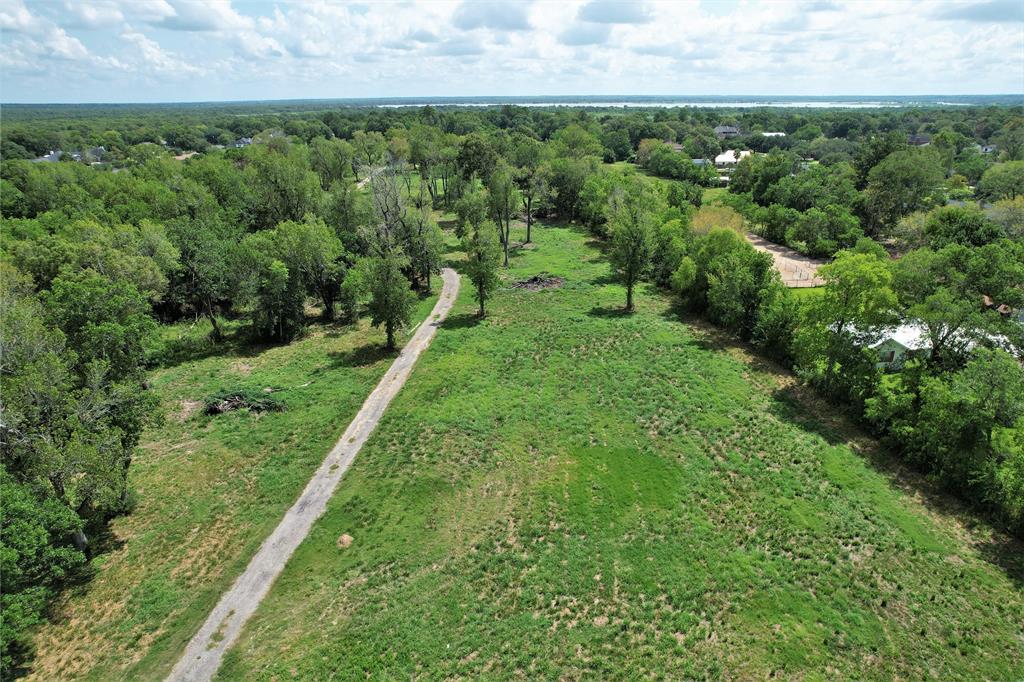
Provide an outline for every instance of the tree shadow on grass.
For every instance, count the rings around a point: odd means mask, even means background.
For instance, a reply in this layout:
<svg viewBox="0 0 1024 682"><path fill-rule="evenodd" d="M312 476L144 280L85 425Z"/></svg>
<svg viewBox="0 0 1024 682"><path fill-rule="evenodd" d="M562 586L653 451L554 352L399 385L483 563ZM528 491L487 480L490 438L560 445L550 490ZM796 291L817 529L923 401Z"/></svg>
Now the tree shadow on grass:
<svg viewBox="0 0 1024 682"><path fill-rule="evenodd" d="M479 324L482 320L476 313L461 313L457 315L450 315L441 323L440 328L447 330L456 330L474 327Z"/></svg>
<svg viewBox="0 0 1024 682"><path fill-rule="evenodd" d="M619 282L618 278L612 272L607 272L590 280L591 285L602 286L613 284L618 284Z"/></svg>
<svg viewBox="0 0 1024 682"><path fill-rule="evenodd" d="M630 318L636 311L627 311L624 306L594 306L589 310L587 314L592 317L605 318Z"/></svg>
<svg viewBox="0 0 1024 682"><path fill-rule="evenodd" d="M334 351L327 354L330 361L329 369L335 369L343 367L353 368L370 366L382 360L395 356L396 352L389 351L384 344L371 343L349 351Z"/></svg>

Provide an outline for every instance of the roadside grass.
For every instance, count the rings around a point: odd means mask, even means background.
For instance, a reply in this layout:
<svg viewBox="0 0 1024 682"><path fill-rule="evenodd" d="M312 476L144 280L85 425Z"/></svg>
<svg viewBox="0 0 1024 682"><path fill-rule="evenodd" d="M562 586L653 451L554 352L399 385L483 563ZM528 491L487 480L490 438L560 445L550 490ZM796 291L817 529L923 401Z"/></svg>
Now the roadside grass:
<svg viewBox="0 0 1024 682"><path fill-rule="evenodd" d="M98 539L100 552L94 561L96 579L66 594L56 606L54 622L41 628L36 641L38 653L33 665L34 679L162 679L198 626L294 500L393 359L384 349L383 334L363 320L356 325L314 324L302 338L287 345L255 346L245 344L238 322L226 322L227 339L220 345L208 341L209 322L162 327L163 349L148 380L161 401L164 423L146 431L129 475L138 504L132 513L111 522L109 536ZM260 394L269 387L286 411L254 414L244 410L209 417L203 413L203 399L223 391L243 389ZM435 294L418 301L414 319L424 320L437 298Z"/></svg>
<svg viewBox="0 0 1024 682"><path fill-rule="evenodd" d="M790 289L790 291L797 300L806 301L810 301L823 295L826 287L798 287Z"/></svg>
<svg viewBox="0 0 1024 682"><path fill-rule="evenodd" d="M886 458L873 441L797 386L792 377L696 320L680 319L668 298L649 286L638 291L636 314L623 315L624 289L613 281L599 244L572 227L539 226L533 248L518 250L486 318L479 321L467 281L450 316L346 476L333 499L225 660L221 679L489 678L572 679L702 678L907 679L1016 679L1024 676L1024 547L1004 538ZM559 288L530 292L506 286L543 271L565 280Z"/></svg>

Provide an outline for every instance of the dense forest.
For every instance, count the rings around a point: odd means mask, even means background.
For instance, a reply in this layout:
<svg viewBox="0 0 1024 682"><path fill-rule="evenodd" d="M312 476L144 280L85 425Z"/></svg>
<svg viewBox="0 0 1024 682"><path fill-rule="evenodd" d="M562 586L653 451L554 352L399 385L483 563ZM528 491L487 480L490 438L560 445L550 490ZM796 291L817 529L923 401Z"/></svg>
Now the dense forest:
<svg viewBox="0 0 1024 682"><path fill-rule="evenodd" d="M683 305L788 367L840 410L850 411L903 458L1016 534L1024 532L1024 193L1024 115L1012 105L873 109L587 109L502 106L483 108L236 107L19 108L0 136L2 439L0 569L4 579L1 677L14 673L31 657L31 632L58 591L89 577L89 562L111 517L131 513L134 496L127 477L142 431L161 417L147 385L146 371L164 358L161 325L205 317L219 341L224 320L240 320L251 342L287 343L302 334L313 312L326 320L354 321L365 315L385 330L392 351L417 299L444 265L445 229L457 236L467 257L460 265L484 314L510 253L513 221L525 222L527 243L537 217L582 225L601 241L627 293L627 312L644 281L674 291ZM826 284L804 296L784 287L770 257L747 243L747 231L829 262L818 271ZM871 345L885 328L917 324L931 349L893 371L880 368ZM728 175L728 191L707 192L725 181L712 162L725 150L750 150ZM725 138L715 126L736 128Z"/></svg>

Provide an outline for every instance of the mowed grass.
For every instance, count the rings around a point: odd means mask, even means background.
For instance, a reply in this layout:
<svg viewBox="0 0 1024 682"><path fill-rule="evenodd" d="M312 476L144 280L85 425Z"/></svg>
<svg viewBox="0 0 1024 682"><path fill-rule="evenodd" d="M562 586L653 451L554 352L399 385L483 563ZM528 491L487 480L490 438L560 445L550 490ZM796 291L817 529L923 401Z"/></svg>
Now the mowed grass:
<svg viewBox="0 0 1024 682"><path fill-rule="evenodd" d="M891 470L873 443L795 386L791 376L755 358L698 322L681 320L668 299L648 286L639 291L637 313L621 315L624 296L597 245L570 227L538 227L535 248L517 251L506 282L544 272L565 278L563 287L541 291L502 289L479 322L468 281L447 322L345 477L325 514L294 556L219 671L222 679L500 678L555 679L721 678L850 679L1018 679L1024 676L1024 604L1020 545L1000 537L910 475Z"/></svg>
<svg viewBox="0 0 1024 682"><path fill-rule="evenodd" d="M216 347L207 341L208 325L165 327L167 365L152 372L149 381L160 398L165 420L161 426L147 430L129 475L139 503L132 514L113 520L109 537L100 539L102 553L95 559L96 578L68 594L56 607L54 623L43 628L36 639L38 654L33 667L35 679L160 679L168 672L190 637L288 508L394 358L383 350L384 335L363 320L357 325L313 325L306 336L288 345L253 348L233 340ZM203 413L202 399L216 392L241 387L260 391L268 387L286 405L286 412L257 414L241 411L210 417ZM425 319L437 295L419 301L414 319Z"/></svg>

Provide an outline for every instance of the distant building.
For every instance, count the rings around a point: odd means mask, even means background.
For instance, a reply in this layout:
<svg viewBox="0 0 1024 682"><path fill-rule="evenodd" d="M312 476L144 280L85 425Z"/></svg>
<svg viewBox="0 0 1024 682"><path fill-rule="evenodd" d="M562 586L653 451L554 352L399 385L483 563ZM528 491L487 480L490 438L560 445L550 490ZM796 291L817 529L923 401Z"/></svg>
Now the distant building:
<svg viewBox="0 0 1024 682"><path fill-rule="evenodd" d="M106 150L104 146L100 146L91 148L86 151L86 156L90 161L95 162L102 161L103 156L106 154Z"/></svg>
<svg viewBox="0 0 1024 682"><path fill-rule="evenodd" d="M49 153L40 157L33 159L33 162L37 163L44 162L58 162L64 154L64 152L60 150L51 150Z"/></svg>
<svg viewBox="0 0 1024 682"><path fill-rule="evenodd" d="M714 128L714 132L719 139L730 139L740 135L740 131L737 127L728 125L721 125Z"/></svg>
<svg viewBox="0 0 1024 682"><path fill-rule="evenodd" d="M737 152L736 150L728 150L715 157L715 165L718 167L729 166L733 166L739 163L739 161L753 153L749 150L745 150Z"/></svg>
<svg viewBox="0 0 1024 682"><path fill-rule="evenodd" d="M928 358L931 354L931 344L925 328L919 324L903 324L888 330L876 341L868 346L878 354L876 361L876 367L886 369L899 369L908 360L915 357Z"/></svg>
<svg viewBox="0 0 1024 682"><path fill-rule="evenodd" d="M253 137L241 137L237 139L230 146L234 148L241 148L246 147L253 144Z"/></svg>
<svg viewBox="0 0 1024 682"><path fill-rule="evenodd" d="M986 154L991 154L997 152L997 147L994 145L985 145L980 148L981 153Z"/></svg>
<svg viewBox="0 0 1024 682"><path fill-rule="evenodd" d="M785 132L763 132L760 134L764 137L783 137L787 136Z"/></svg>
<svg viewBox="0 0 1024 682"><path fill-rule="evenodd" d="M702 159L692 159L692 163L697 166L704 167L710 164L712 162L708 159Z"/></svg>
<svg viewBox="0 0 1024 682"><path fill-rule="evenodd" d="M908 135L908 143L913 146L925 146L929 145L931 141L931 137L929 135L921 134Z"/></svg>
<svg viewBox="0 0 1024 682"><path fill-rule="evenodd" d="M665 141L673 150L675 152L679 153L683 151L683 145L677 142Z"/></svg>

